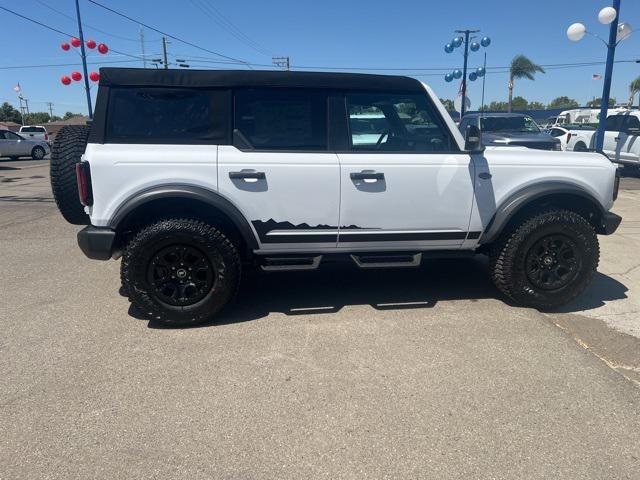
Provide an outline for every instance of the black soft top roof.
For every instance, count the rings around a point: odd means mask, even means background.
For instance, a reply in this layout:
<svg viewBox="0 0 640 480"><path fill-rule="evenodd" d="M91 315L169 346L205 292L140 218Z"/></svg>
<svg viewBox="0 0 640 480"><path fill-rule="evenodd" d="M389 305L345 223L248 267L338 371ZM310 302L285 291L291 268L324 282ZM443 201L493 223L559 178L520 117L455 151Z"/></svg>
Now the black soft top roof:
<svg viewBox="0 0 640 480"><path fill-rule="evenodd" d="M115 68L100 68L100 86L151 86L200 88L207 87L257 87L261 86L278 87L300 87L357 90L404 91L424 91L421 83L415 79L403 76L344 73L253 70L198 70Z"/></svg>

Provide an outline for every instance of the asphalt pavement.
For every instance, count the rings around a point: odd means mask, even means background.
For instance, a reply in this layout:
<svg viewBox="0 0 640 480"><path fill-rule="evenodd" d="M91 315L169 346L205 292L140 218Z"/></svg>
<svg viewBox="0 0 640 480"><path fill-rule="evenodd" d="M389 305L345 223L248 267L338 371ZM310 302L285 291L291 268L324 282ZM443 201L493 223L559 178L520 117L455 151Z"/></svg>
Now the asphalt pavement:
<svg viewBox="0 0 640 480"><path fill-rule="evenodd" d="M91 262L78 250L74 236L80 227L65 224L51 197L46 163L32 168L0 162L0 291L4 300L0 317L0 479L65 478L315 479L408 478L467 479L638 479L640 470L640 322L639 267L640 217L636 179L626 180L615 209L625 217L618 233L601 239L601 271L584 296L552 316L507 304L488 280L483 260L430 261L417 270L363 271L344 265L318 271L281 274L247 272L238 300L215 325L186 329L165 329L143 319L119 293L119 261Z"/></svg>

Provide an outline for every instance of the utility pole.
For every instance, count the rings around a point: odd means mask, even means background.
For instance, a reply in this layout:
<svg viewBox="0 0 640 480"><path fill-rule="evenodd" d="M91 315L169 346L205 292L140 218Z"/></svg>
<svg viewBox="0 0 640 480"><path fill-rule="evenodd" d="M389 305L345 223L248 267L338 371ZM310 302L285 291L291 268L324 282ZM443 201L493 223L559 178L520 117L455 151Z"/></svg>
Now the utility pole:
<svg viewBox="0 0 640 480"><path fill-rule="evenodd" d="M25 104L27 115L30 115L28 104L28 99L24 98Z"/></svg>
<svg viewBox="0 0 640 480"><path fill-rule="evenodd" d="M22 94L20 94L18 95L19 103L19 107L21 115L21 123L24 127L24 117L25 113L24 112L24 108L22 102L23 99Z"/></svg>
<svg viewBox="0 0 640 480"><path fill-rule="evenodd" d="M164 69L168 69L167 49L167 41L166 37L163 36L162 38L163 44L163 51L164 65Z"/></svg>
<svg viewBox="0 0 640 480"><path fill-rule="evenodd" d="M485 91L486 71L486 60L487 56L485 51L484 54L484 61L483 66L485 73L483 76L482 92L481 103L481 111L484 112L484 103Z"/></svg>
<svg viewBox="0 0 640 480"><path fill-rule="evenodd" d="M464 116L466 108L466 100L467 78L468 55L469 45L469 38L470 34L479 32L479 30L470 30L456 30L456 33L464 33L464 59L462 81L462 87L461 92L462 98L461 104L460 119Z"/></svg>
<svg viewBox="0 0 640 480"><path fill-rule="evenodd" d="M283 68L288 71L290 71L290 58L291 57L288 56L284 57L272 57L272 61L273 65L278 67Z"/></svg>
<svg viewBox="0 0 640 480"><path fill-rule="evenodd" d="M53 110L52 112L53 103L51 102L47 102L48 108L49 106L50 117L52 120L53 116Z"/></svg>
<svg viewBox="0 0 640 480"><path fill-rule="evenodd" d="M77 17L78 28L79 34L79 39L81 43L81 55L83 66L84 79L86 95L88 112L89 118L93 120L93 114L90 90L86 57L85 45L83 33L80 13L79 0L75 0Z"/></svg>
<svg viewBox="0 0 640 480"><path fill-rule="evenodd" d="M147 67L145 51L144 31L142 25L139 25L139 30L141 46L141 50L143 61L143 68Z"/></svg>

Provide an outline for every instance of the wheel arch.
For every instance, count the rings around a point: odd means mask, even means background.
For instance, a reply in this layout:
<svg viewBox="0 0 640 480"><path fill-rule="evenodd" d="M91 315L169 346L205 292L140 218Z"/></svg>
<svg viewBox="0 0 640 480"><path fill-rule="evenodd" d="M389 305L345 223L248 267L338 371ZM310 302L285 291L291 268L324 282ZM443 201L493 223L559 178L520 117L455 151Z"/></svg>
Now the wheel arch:
<svg viewBox="0 0 640 480"><path fill-rule="evenodd" d="M122 248L130 234L153 218L165 218L169 216L180 216L207 220L220 227L224 228L226 234L236 241L243 257L250 257L253 250L258 248L258 243L254 233L249 223L237 207L231 202L216 192L202 187L187 185L165 185L151 188L139 193L125 201L115 212L109 221L108 226L116 231L116 249Z"/></svg>
<svg viewBox="0 0 640 480"><path fill-rule="evenodd" d="M479 240L480 244L488 244L496 240L504 230L515 224L524 217L533 212L541 210L547 207L555 207L573 211L582 215L593 225L597 233L602 233L604 227L602 221L606 211L597 199L585 189L573 184L561 182L535 184L524 188L514 193L501 203L493 217L488 224Z"/></svg>

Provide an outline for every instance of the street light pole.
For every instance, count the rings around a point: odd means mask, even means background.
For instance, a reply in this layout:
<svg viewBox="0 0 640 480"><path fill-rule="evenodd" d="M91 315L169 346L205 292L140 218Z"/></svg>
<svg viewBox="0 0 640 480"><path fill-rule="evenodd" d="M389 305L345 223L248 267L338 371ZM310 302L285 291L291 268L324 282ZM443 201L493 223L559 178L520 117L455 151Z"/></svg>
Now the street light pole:
<svg viewBox="0 0 640 480"><path fill-rule="evenodd" d="M603 146L605 133L606 123L612 78L615 52L617 41L617 35L620 13L620 0L613 0L613 7L617 13L615 18L610 25L609 40L607 46L607 55L603 91L601 102L598 128L596 134L595 150L600 152L603 150Z"/></svg>
<svg viewBox="0 0 640 480"><path fill-rule="evenodd" d="M464 30L465 37L464 42L464 61L463 65L462 88L462 97L460 117L462 119L464 116L466 108L466 104L467 70L468 60L469 38L470 30Z"/></svg>
<svg viewBox="0 0 640 480"><path fill-rule="evenodd" d="M93 120L93 115L88 73L86 58L85 45L83 34L81 18L80 13L79 0L75 0L79 35L79 39L81 43L81 55L83 67L84 79L86 95L88 112L89 118Z"/></svg>

